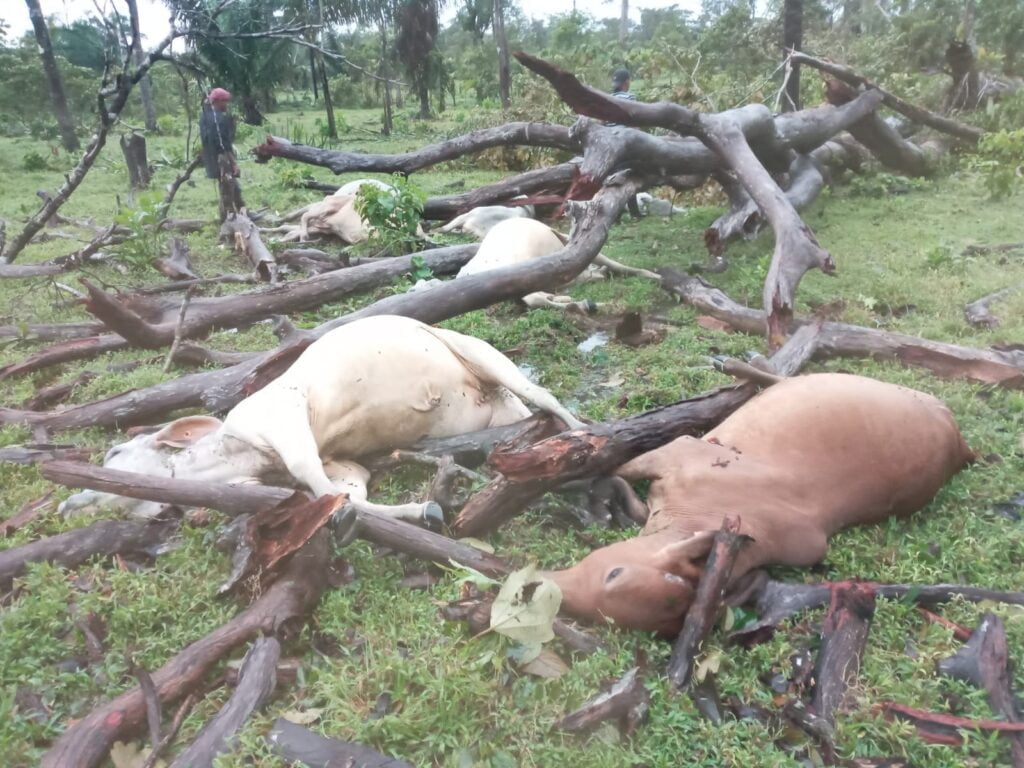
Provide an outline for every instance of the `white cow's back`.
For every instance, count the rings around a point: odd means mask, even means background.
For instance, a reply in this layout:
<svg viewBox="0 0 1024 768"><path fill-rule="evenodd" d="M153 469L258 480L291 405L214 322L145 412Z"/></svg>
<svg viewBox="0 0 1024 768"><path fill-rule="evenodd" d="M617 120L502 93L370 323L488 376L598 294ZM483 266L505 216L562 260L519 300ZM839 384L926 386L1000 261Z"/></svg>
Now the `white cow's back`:
<svg viewBox="0 0 1024 768"><path fill-rule="evenodd" d="M516 218L498 222L485 236L476 254L459 272L458 276L471 275L549 255L563 248L563 241L546 225L533 219Z"/></svg>
<svg viewBox="0 0 1024 768"><path fill-rule="evenodd" d="M485 388L429 326L408 318L391 316L365 318L330 331L309 347L283 375L235 407L225 419L227 432L256 444L264 442L258 433L277 418L295 418L294 410L282 405L300 398L307 404L309 421L321 455L351 457L411 444L423 436L457 434L491 426L492 416L501 411L504 423L528 416L529 411L518 398L503 390L495 392Z"/></svg>

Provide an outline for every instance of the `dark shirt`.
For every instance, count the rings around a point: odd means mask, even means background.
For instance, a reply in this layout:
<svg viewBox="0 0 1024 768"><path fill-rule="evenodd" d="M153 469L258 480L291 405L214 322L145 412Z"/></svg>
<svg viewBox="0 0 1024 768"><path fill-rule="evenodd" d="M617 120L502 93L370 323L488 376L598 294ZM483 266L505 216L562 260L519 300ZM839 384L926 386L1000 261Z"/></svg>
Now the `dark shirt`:
<svg viewBox="0 0 1024 768"><path fill-rule="evenodd" d="M202 146L203 162L207 177L214 179L219 178L218 167L218 158L221 153L229 153L234 154L233 143L236 131L234 118L226 112L221 112L207 105L203 110L200 118L199 129Z"/></svg>

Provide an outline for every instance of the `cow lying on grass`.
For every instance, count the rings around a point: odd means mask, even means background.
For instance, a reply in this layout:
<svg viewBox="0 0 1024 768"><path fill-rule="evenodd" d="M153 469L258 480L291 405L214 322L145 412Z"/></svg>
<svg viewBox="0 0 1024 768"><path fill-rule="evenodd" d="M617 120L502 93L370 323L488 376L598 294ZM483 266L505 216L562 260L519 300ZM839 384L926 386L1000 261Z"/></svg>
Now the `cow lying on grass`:
<svg viewBox="0 0 1024 768"><path fill-rule="evenodd" d="M438 522L442 512L436 503L383 506L366 502L368 471L353 460L365 455L405 447L426 436L450 436L516 422L530 415L521 398L560 418L571 429L583 426L546 390L530 382L509 359L481 340L398 316L374 316L333 329L308 347L284 374L234 407L223 421L205 415L180 418L154 434L145 434L110 449L103 463L107 467L157 476L230 483L297 483L319 496L344 492L356 508L376 511L413 521ZM87 490L68 499L62 506L64 513L113 506L144 515L158 512L160 505Z"/></svg>
<svg viewBox="0 0 1024 768"><path fill-rule="evenodd" d="M438 230L443 233L457 232L470 234L480 239L484 238L491 229L499 223L510 219L529 218L534 217L534 207L530 205L511 207L500 205L479 206L454 218Z"/></svg>
<svg viewBox="0 0 1024 768"><path fill-rule="evenodd" d="M949 411L938 399L924 393L862 377L839 374L818 374L783 380L749 402L703 438L682 437L621 467L617 474L629 480L651 479L649 502L651 514L640 536L596 550L570 569L547 574L562 588L564 610L585 619L613 621L618 626L671 634L677 633L695 594L701 559L706 556L725 516L741 517L741 531L754 539L741 552L732 571L732 583L763 565L807 566L819 562L826 554L829 536L844 528L911 514L928 503L947 480L974 458Z"/></svg>
<svg viewBox="0 0 1024 768"><path fill-rule="evenodd" d="M534 259L541 259L565 247L566 239L541 222L526 218L513 218L496 223L483 239L477 252L471 260L462 267L457 276L472 275ZM661 280L658 275L650 271L628 267L599 254L592 264L569 284L575 284L603 278L610 272L618 274L639 275L655 280ZM521 298L528 307L545 307L561 309L594 310L593 303L574 302L571 297L545 292L534 292Z"/></svg>

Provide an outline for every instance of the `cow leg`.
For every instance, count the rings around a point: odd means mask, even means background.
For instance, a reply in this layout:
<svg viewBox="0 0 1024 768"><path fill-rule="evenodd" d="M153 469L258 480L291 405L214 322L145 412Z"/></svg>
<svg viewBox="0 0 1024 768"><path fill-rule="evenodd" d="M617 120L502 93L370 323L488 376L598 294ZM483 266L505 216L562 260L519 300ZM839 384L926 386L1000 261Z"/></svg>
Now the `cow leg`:
<svg viewBox="0 0 1024 768"><path fill-rule="evenodd" d="M641 268L634 268L620 263L602 255L598 255L594 260L594 264L606 268L611 274L637 276L643 277L660 282L661 278L657 273Z"/></svg>
<svg viewBox="0 0 1024 768"><path fill-rule="evenodd" d="M436 328L424 327L427 331L433 334L447 345L459 356L474 374L494 384L503 386L517 396L541 409L558 417L571 429L581 429L584 425L569 412L549 391L533 383L507 358L487 343L475 338Z"/></svg>
<svg viewBox="0 0 1024 768"><path fill-rule="evenodd" d="M436 502L414 503L399 505L386 505L376 504L368 501L367 483L370 476L370 472L356 462L332 460L323 464L323 469L333 486L333 493L348 493L350 506L356 510L384 515L415 523L421 523L430 528L438 528L444 523L443 510Z"/></svg>
<svg viewBox="0 0 1024 768"><path fill-rule="evenodd" d="M577 302L571 299L571 297L543 292L535 292L522 297L522 301L530 308L548 308L566 311L577 311L584 314L590 314L598 310L598 306L595 302L588 300Z"/></svg>

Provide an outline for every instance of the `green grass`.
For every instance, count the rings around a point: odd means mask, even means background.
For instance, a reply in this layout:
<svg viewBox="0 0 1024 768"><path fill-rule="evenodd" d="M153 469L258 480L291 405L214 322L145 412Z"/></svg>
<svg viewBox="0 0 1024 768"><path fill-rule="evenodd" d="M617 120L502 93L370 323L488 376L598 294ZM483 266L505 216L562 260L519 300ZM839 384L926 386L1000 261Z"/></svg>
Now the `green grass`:
<svg viewBox="0 0 1024 768"><path fill-rule="evenodd" d="M457 580L447 575L431 591L404 590L397 582L420 564L377 555L363 542L344 550L359 577L324 596L309 626L286 644L285 653L302 659L302 675L245 728L237 751L220 759L219 766L279 766L261 740L274 716L291 709L322 709L315 727L339 738L358 740L422 766L794 766L803 739L749 722L729 722L716 729L699 718L687 697L669 696L658 674L668 657L669 646L639 634L598 629L607 652L575 658L557 641L553 645L573 667L563 678L547 681L520 675L506 658L507 641L490 635L475 639L438 617L438 604L458 597ZM70 721L133 684L124 666L127 649L150 670L231 616L239 606L214 594L229 566L213 545L216 528L185 528L180 548L137 573L95 563L68 574L49 566L33 567L0 618L0 752L8 765L32 765ZM1020 198L989 202L978 177L956 172L898 196L862 197L845 188L825 195L804 215L839 265L836 279L810 272L799 289L799 310L826 305L844 321L978 346L1024 339L1024 292L993 306L1003 324L988 332L969 328L961 317L964 303L1024 279L1021 254L962 257L963 246L1020 240ZM931 505L911 519L847 532L834 539L826 563L814 573L778 570L790 579L858 578L897 582L958 582L1009 590L1023 590L1024 524L994 514L992 505L1021 490L1024 394L937 378L889 363L842 359L809 368L852 371L932 392L949 403L981 461L954 479ZM636 349L610 344L583 358L575 346L590 334L560 314L501 305L451 320L446 326L484 338L540 372L542 383L588 418L605 419L631 414L722 384L725 379L707 368L707 355L764 349L760 339L705 330L693 323L695 315L648 282L632 278L574 288L574 295L660 316L672 325L662 344ZM903 755L921 766L1007 765L1009 751L995 738L973 734L962 748L925 746L906 725L885 722L872 707L882 699L975 717L992 717L982 693L936 677L933 663L958 648L947 630L925 623L912 607L896 602L879 603L852 710L839 718L837 737L843 756ZM551 724L629 666L640 650L650 659L653 705L650 721L627 743L606 728L588 739L559 735ZM621 221L604 252L633 266L685 266L704 259L701 232L717 211L703 206L671 220ZM102 374L74 394L77 403L162 381L162 354L127 351L0 384L0 403L17 408L39 387L92 369ZM763 679L788 668L793 651L816 644L817 614L799 617L770 642L749 650L722 648L721 691L771 708L773 695ZM567 564L590 546L560 522L550 498L490 538L500 555L521 563ZM68 163L58 156L51 171L24 173L21 159L32 150L50 158L50 147L27 139L0 141L0 214L12 230L36 206L35 189L55 189ZM0 282L0 323L65 322L88 318L45 280ZM115 142L62 213L107 223L125 198L126 173ZM758 306L771 237L730 248L731 270L712 281L736 299ZM354 130L341 140L346 149L399 153L459 129L454 123L409 124L417 131L383 141L368 135L378 117L372 112L345 113ZM249 204L282 211L315 198L313 193L283 187L284 163L243 163L243 185ZM81 671L59 663L84 654L85 646L69 615L71 604L102 616L108 627L106 658ZM0 515L7 516L48 489L35 468L0 466ZM413 177L431 195L463 179L467 189L502 176L469 160ZM1015 659L1024 651L1024 612L957 602L941 609L947 617L972 626L986 607L1005 617ZM231 252L217 245L212 228L188 238L198 270L209 275L241 269ZM211 182L199 177L175 201L174 216L212 218L216 196ZM405 470L379 481L378 498L412 498L424 492L428 476ZM0 543L8 548L90 522L61 520L52 512ZM240 333L216 333L210 343L225 349L263 349L274 343L266 325ZM162 279L151 270L120 272L107 267L87 270L98 280L122 290ZM178 743L187 743L229 694L219 688L188 717ZM52 713L40 719L12 706L19 685L41 695ZM96 460L119 437L93 428L61 437L93 447ZM300 324L311 325L365 303L364 297L299 315ZM271 115L271 130L313 129L314 114ZM34 247L20 259L25 264L66 253L72 244L57 240ZM313 631L338 638L342 652L329 658L310 649ZM25 358L36 346L20 340L0 347L0 365ZM180 153L184 137L151 139L150 157ZM31 439L24 428L0 428L0 445ZM383 718L367 717L385 692L394 704ZM587 530L588 540L609 541L629 534ZM109 371L110 364L147 360L128 372ZM160 167L156 184L173 179L174 168ZM336 180L324 170L308 169L317 179ZM1014 685L1024 691L1019 665Z"/></svg>

